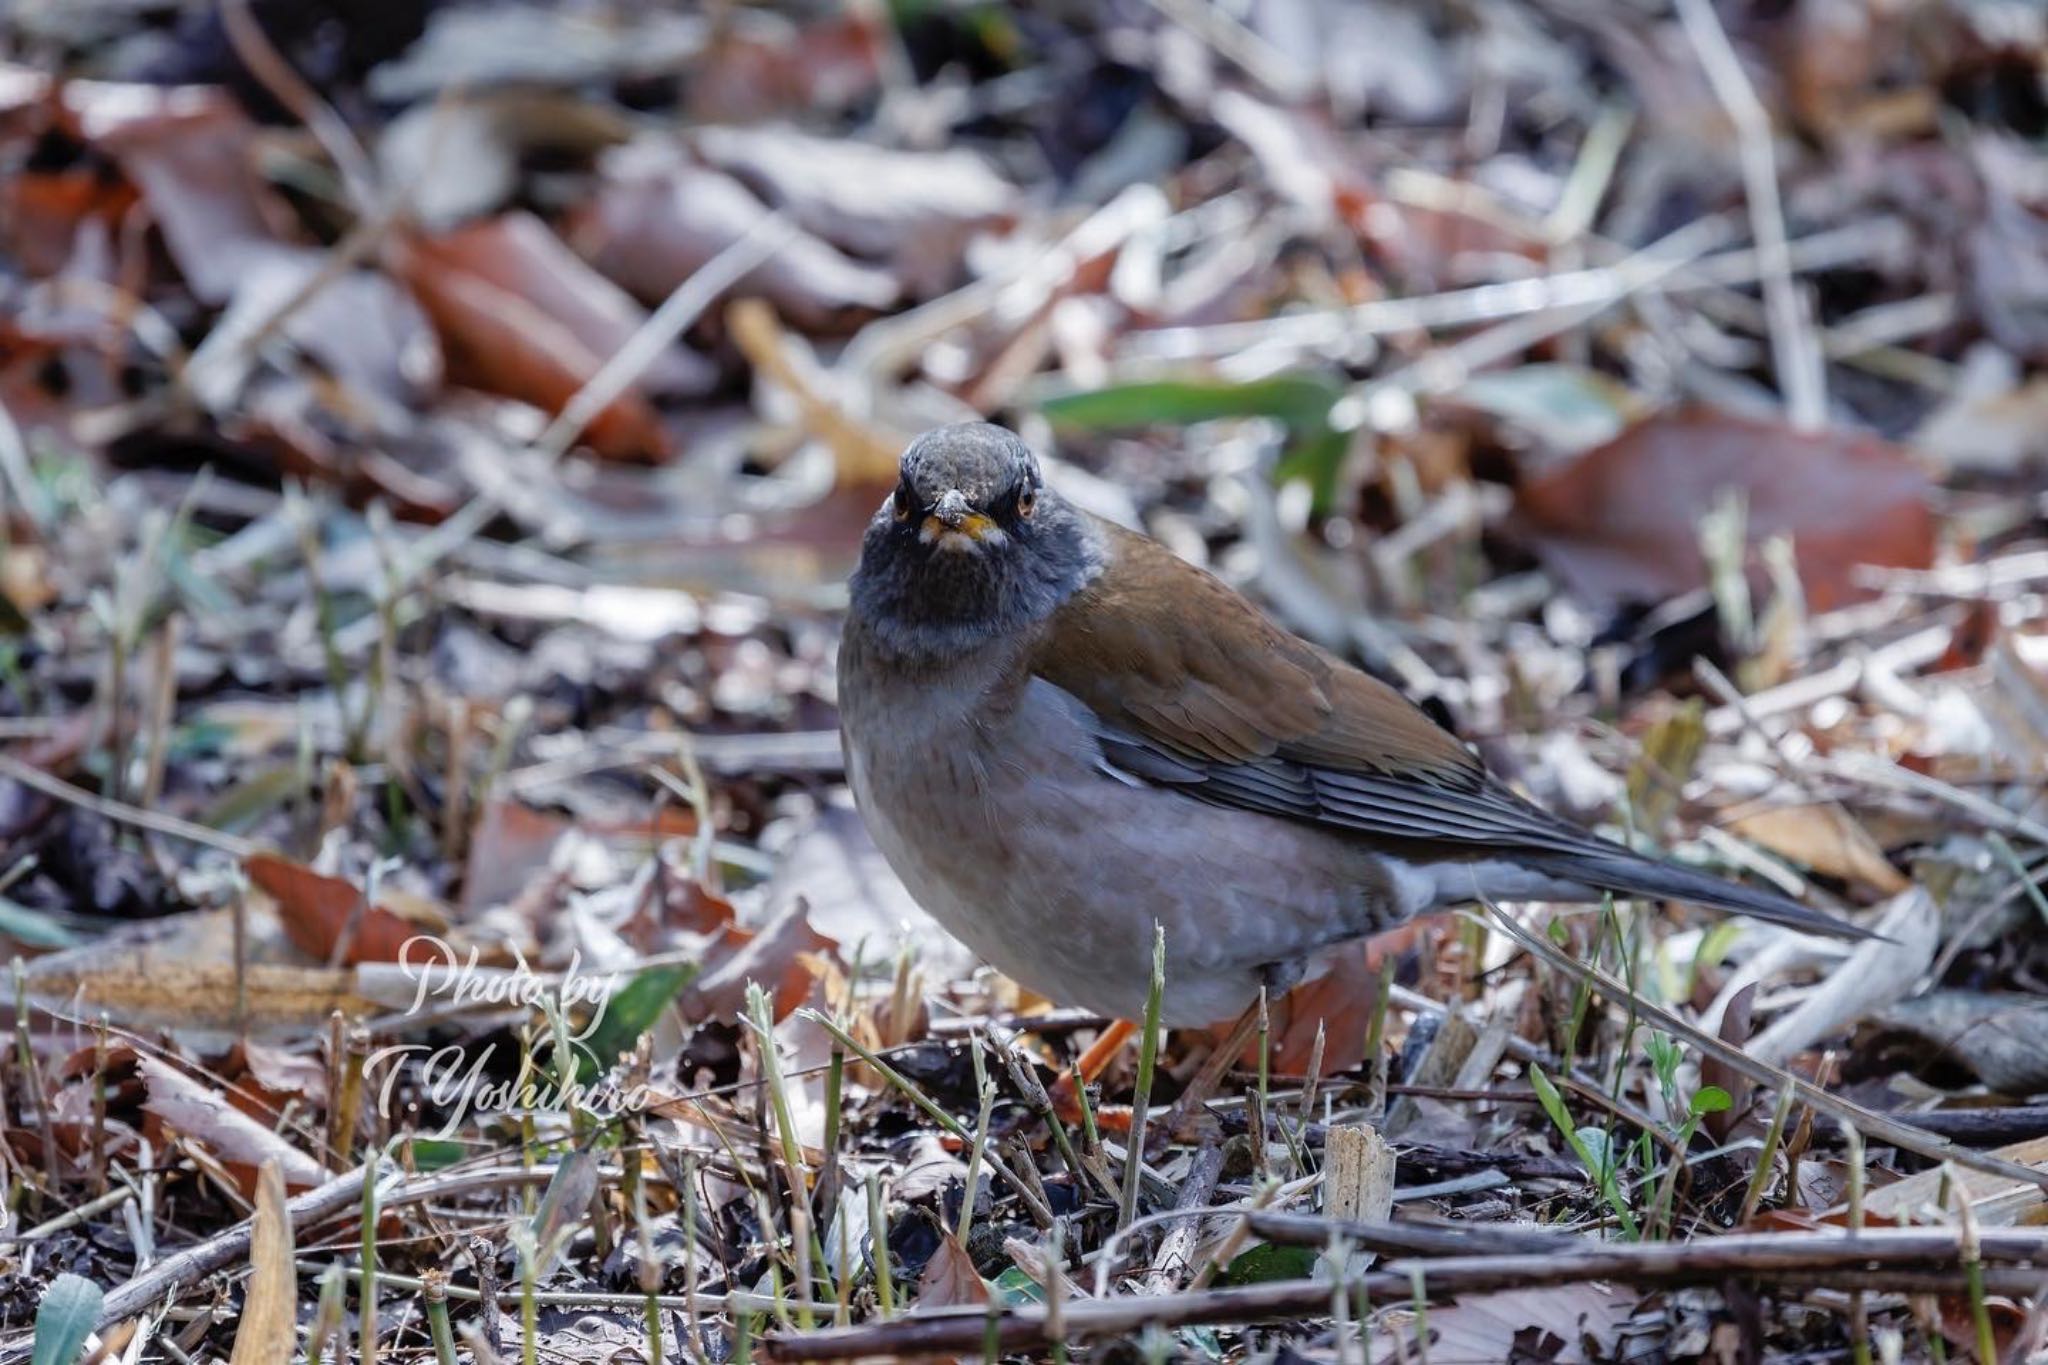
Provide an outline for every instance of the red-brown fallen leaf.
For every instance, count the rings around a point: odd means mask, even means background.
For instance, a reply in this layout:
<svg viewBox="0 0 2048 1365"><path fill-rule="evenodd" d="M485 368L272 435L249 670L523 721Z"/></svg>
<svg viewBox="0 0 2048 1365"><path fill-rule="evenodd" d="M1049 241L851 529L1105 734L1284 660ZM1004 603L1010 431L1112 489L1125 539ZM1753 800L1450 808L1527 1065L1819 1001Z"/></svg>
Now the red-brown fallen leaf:
<svg viewBox="0 0 2048 1365"><path fill-rule="evenodd" d="M444 919L407 917L384 905L363 906L363 892L348 880L324 875L280 855L260 851L245 858L245 868L253 883L276 900L280 922L294 945L323 963L332 956L352 917L362 910L341 960L344 965L409 960L424 963L439 960L431 945L415 944L408 950L407 941L423 936L445 936L449 927Z"/></svg>
<svg viewBox="0 0 2048 1365"><path fill-rule="evenodd" d="M747 983L757 982L772 993L774 1019L780 1021L807 1001L819 976L817 964L840 947L837 941L811 927L800 898L791 902L773 921L756 931L727 923L701 959L701 970L679 1001L684 1017L692 1022L732 1018L745 1007Z"/></svg>
<svg viewBox="0 0 2048 1365"><path fill-rule="evenodd" d="M1701 519L1731 490L1745 499L1749 542L1791 534L1808 604L1823 611L1869 595L1852 577L1855 565L1926 568L1932 561L1936 538L1928 475L1899 448L1870 434L1836 429L1812 433L1705 409L1651 417L1574 461L1524 485L1517 500L1522 525L1547 563L1581 596L1603 606L1660 601L1706 585L1706 569L1697 534Z"/></svg>
<svg viewBox="0 0 2048 1365"><path fill-rule="evenodd" d="M559 413L608 358L535 301L468 269L454 254L423 238L395 243L388 256L393 269L412 290L440 337L450 382L531 403L550 413ZM582 433L582 442L602 457L648 463L664 461L673 453L646 396L630 388L605 406Z"/></svg>
<svg viewBox="0 0 2048 1365"><path fill-rule="evenodd" d="M617 352L647 319L647 311L622 289L586 264L541 220L526 212L511 212L434 236L415 238L413 248L450 269L474 275L529 302L573 333L594 354L602 358ZM672 345L649 364L635 387L650 394L702 394L715 382L718 374L708 358Z"/></svg>
<svg viewBox="0 0 2048 1365"><path fill-rule="evenodd" d="M1334 952L1326 973L1300 985L1269 1006L1271 1066L1278 1074L1305 1075L1313 1054L1318 1025L1324 1032L1323 1075L1360 1065L1376 1007L1382 959L1408 951L1428 922L1420 919L1385 933L1345 945ZM1212 1033L1219 1043L1226 1037L1234 1021L1221 1021ZM1248 1046L1244 1062L1257 1065L1257 1043Z"/></svg>
<svg viewBox="0 0 2048 1365"><path fill-rule="evenodd" d="M983 1305L990 1301L989 1288L976 1270L971 1256L951 1232L942 1232L940 1244L927 1263L919 1279L916 1302L922 1309L969 1305Z"/></svg>

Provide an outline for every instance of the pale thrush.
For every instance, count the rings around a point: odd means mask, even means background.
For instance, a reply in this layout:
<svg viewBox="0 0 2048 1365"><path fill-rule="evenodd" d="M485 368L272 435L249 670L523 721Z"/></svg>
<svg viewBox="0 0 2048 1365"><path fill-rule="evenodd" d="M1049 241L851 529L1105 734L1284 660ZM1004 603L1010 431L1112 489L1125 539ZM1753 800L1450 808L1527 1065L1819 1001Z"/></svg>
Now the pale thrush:
<svg viewBox="0 0 2048 1365"><path fill-rule="evenodd" d="M928 431L902 455L900 483L867 527L841 646L839 696L849 783L877 844L915 898L954 934L1021 985L1065 1003L1134 1019L1146 1000L1154 921L1166 931L1166 1023L1200 1025L1237 1016L1266 984L1279 990L1301 978L1321 951L1432 910L1485 899L1599 900L1604 894L1677 900L1729 910L1810 932L1859 937L1864 932L1769 891L1636 853L1540 810L1490 775L1467 747L1392 688L1274 624L1231 588L1152 541L1081 512L1044 486L1036 458L1012 432L977 422Z"/></svg>

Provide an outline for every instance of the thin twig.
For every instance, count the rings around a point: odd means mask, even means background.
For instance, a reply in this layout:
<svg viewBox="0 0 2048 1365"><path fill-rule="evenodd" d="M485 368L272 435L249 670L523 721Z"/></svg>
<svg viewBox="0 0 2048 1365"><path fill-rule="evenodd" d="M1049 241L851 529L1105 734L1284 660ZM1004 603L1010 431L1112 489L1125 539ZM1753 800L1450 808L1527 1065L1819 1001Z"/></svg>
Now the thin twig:
<svg viewBox="0 0 2048 1365"><path fill-rule="evenodd" d="M96 1325L102 1329L124 1319L135 1317L162 1299L223 1268L247 1258L253 1225L252 1220L245 1220L197 1245L172 1254L106 1294ZM296 1235L300 1229L358 1205L363 1197L365 1179L371 1167L365 1164L286 1202L285 1217ZM395 1180L396 1167L385 1165L381 1178L388 1184Z"/></svg>
<svg viewBox="0 0 2048 1365"><path fill-rule="evenodd" d="M1609 1280L1644 1286L1708 1284L1739 1276L1794 1289L1816 1286L1961 1290L1966 1284L1960 1236L1947 1230L1873 1229L1852 1239L1832 1233L1785 1233L1681 1243L1595 1244L1564 1254L1480 1255L1401 1263L1340 1282L1348 1293L1372 1303L1413 1302L1417 1287L1410 1270L1426 1269L1426 1293L1431 1302L1467 1294ZM771 1335L764 1343L777 1360L810 1360L951 1353L977 1350L990 1335L1004 1353L1035 1350L1051 1342L1049 1315L1042 1304L943 1311L873 1326ZM1335 1284L1327 1278L1140 1297L1098 1298L1063 1305L1061 1326L1068 1341L1129 1333L1150 1325L1218 1324L1328 1315ZM2016 1229L1982 1236L1981 1259L2026 1267L2048 1255L2048 1231ZM2041 1273L2032 1268L1982 1272L1984 1285L2038 1287Z"/></svg>
<svg viewBox="0 0 2048 1365"><path fill-rule="evenodd" d="M244 858L261 847L257 843L173 817L101 797L8 755L0 755L0 775L67 803L89 810L108 820L210 847Z"/></svg>
<svg viewBox="0 0 2048 1365"><path fill-rule="evenodd" d="M1783 389L1792 426L1805 430L1819 430L1827 421L1824 357L1795 285L1777 179L1770 118L1708 0L1677 0L1676 11L1716 96L1734 125L1769 325L1775 372Z"/></svg>
<svg viewBox="0 0 2048 1365"><path fill-rule="evenodd" d="M569 400L534 445L549 465L566 451L587 424L636 379L644 369L718 298L766 260L787 241L793 229L786 218L778 213L763 217L680 284L656 310ZM413 583L433 565L479 534L507 505L500 487L482 490L414 544L395 577L400 585Z"/></svg>

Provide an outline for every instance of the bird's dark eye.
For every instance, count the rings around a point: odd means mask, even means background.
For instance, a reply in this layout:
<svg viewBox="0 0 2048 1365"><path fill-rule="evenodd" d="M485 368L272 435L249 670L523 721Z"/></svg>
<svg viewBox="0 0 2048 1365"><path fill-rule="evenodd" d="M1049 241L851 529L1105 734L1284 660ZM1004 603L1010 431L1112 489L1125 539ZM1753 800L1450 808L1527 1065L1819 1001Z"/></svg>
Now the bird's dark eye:
<svg viewBox="0 0 2048 1365"><path fill-rule="evenodd" d="M894 518L899 522L907 520L913 512L915 500L907 485L899 485L893 496L892 509Z"/></svg>
<svg viewBox="0 0 2048 1365"><path fill-rule="evenodd" d="M1015 506L1018 517L1028 519L1034 514L1037 502L1036 491L1033 487L1026 486L1016 495Z"/></svg>

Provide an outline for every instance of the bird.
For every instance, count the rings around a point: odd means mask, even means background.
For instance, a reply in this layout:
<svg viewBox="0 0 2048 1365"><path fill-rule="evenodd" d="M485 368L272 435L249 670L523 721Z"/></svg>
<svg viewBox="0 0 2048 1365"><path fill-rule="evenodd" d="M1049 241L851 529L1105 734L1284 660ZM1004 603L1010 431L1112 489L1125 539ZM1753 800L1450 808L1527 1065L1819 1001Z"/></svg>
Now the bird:
<svg viewBox="0 0 2048 1365"><path fill-rule="evenodd" d="M913 439L900 457L899 478L865 529L838 650L837 687L846 778L875 844L915 900L992 967L1047 998L1123 1020L1141 1018L1150 986L1155 926L1165 939L1162 1023L1187 1028L1233 1019L1308 977L1331 949L1436 910L1503 899L1597 902L1608 896L1684 900L1812 933L1859 939L1872 934L1776 893L1633 851L1537 807L1488 771L1473 751L1394 688L1281 627L1230 586L1150 538L1084 512L1046 485L1037 456L1013 431L980 422L937 427Z"/></svg>

